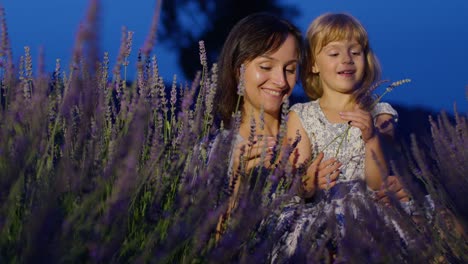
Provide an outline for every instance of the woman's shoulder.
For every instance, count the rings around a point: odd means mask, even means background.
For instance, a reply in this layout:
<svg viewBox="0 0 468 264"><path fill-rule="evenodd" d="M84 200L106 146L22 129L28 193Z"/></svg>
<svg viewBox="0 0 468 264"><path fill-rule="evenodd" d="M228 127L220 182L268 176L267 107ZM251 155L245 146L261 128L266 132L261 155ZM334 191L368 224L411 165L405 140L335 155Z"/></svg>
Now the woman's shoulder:
<svg viewBox="0 0 468 264"><path fill-rule="evenodd" d="M211 157L216 149L222 149L223 154L225 150L227 150L232 151L232 147L236 145L244 140L240 134L235 130L225 129L220 129L215 132L213 137L210 141L208 145L208 149L209 157Z"/></svg>
<svg viewBox="0 0 468 264"><path fill-rule="evenodd" d="M234 142L238 142L243 140L243 137L237 132L239 131L228 129L220 129L215 132L214 140L212 140L216 143L220 141L226 142L224 141Z"/></svg>

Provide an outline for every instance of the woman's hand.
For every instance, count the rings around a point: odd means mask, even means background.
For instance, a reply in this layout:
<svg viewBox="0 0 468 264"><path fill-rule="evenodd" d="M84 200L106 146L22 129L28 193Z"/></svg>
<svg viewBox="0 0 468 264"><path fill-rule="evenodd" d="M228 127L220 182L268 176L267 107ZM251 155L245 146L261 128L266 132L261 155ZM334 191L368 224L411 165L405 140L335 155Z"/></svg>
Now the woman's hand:
<svg viewBox="0 0 468 264"><path fill-rule="evenodd" d="M354 111L347 111L339 113L341 118L348 121L349 125L359 128L361 131L362 138L364 141L366 143L375 136L375 130L372 117L370 112L364 110L359 107L359 105L355 105Z"/></svg>
<svg viewBox="0 0 468 264"><path fill-rule="evenodd" d="M303 182L303 187L306 194L306 197L310 197L314 192L316 187L323 190L328 189L336 185L336 182L340 173L339 168L342 164L334 158L323 160L324 155L323 152L320 152L312 163L308 166Z"/></svg>
<svg viewBox="0 0 468 264"><path fill-rule="evenodd" d="M233 168L238 169L240 165L244 167L239 168L248 171L255 167L260 165L263 161L263 166L268 167L272 166L273 153L273 149L276 144L276 137L268 136L265 137L261 136L255 136L251 142L247 141L243 141L236 146L233 155L234 159ZM265 156L262 158L262 152L265 152Z"/></svg>

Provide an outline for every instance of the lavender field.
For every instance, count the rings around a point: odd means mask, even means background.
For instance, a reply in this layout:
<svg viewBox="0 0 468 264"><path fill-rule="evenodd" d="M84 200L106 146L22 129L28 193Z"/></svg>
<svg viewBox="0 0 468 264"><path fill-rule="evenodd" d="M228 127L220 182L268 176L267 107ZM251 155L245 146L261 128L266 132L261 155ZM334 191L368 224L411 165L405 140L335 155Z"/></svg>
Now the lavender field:
<svg viewBox="0 0 468 264"><path fill-rule="evenodd" d="M277 215L293 196L298 178L286 163L287 157L279 157L281 166L273 168L259 168L242 174L245 180L240 190L239 206L230 218L226 230L219 240L215 238L217 222L226 211L232 190L228 175L230 143L234 132L224 133L224 125L218 122L213 112L214 96L218 88L216 64L208 65L202 40L200 49L199 74L189 83L179 83L177 79L165 80L158 74L158 54L152 54L158 22L157 12L144 46L138 50L132 46L133 31L123 31L120 50L116 59L97 52L97 8L91 4L84 22L77 33L71 65L62 65L58 59L54 71L46 73L43 58L32 58L29 46L18 58L12 56L8 30L8 10L0 9L0 263L258 263L269 262L272 247L284 230L271 229ZM442 113L427 121L431 129L430 137L412 134L410 141L400 140L391 167L401 180L411 197L414 208L409 212L389 193L391 206L376 205L362 209L363 215L347 222L347 233L336 246L335 256L311 239L318 230L311 230L303 236L301 252L290 261L298 263L369 263L468 263L467 221L468 209L468 126L466 114L457 114L452 117ZM137 78L131 81L127 73L130 67L136 68ZM219 133L223 144L210 144ZM136 65L128 63L136 57ZM394 220L393 224L388 224L388 217ZM334 229L332 220L327 228Z"/></svg>

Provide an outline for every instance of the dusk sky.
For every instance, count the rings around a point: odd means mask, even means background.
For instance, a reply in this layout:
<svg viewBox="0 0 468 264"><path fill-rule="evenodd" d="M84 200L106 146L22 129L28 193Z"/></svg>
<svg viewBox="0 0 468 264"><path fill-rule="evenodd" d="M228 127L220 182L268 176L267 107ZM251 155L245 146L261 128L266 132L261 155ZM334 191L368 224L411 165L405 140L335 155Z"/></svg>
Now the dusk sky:
<svg viewBox="0 0 468 264"><path fill-rule="evenodd" d="M371 44L382 65L384 79L396 80L410 78L412 82L396 89L385 96L384 101L407 106L419 106L436 111L445 110L453 113L453 103L457 103L458 111L466 113L468 109L467 89L468 79L468 0L400 0L384 1L362 0L283 0L288 3L297 5L301 14L292 20L304 33L312 19L325 12L346 12L352 14L362 22L369 32ZM34 57L41 46L45 49L47 70L53 70L56 58L61 58L64 69L68 69L68 62L79 23L84 17L88 1L84 0L67 1L59 0L0 0L0 4L4 7L14 56L17 61L24 52L24 46L30 46ZM111 63L115 62L120 43L121 27L125 26L134 33L134 51L141 47L149 30L155 5L155 0L102 0L101 50L109 52ZM173 74L177 74L179 80L183 73L177 65L176 52L158 43L153 53L158 57L160 72L166 81L171 81ZM301 88L297 86L295 92L299 93Z"/></svg>

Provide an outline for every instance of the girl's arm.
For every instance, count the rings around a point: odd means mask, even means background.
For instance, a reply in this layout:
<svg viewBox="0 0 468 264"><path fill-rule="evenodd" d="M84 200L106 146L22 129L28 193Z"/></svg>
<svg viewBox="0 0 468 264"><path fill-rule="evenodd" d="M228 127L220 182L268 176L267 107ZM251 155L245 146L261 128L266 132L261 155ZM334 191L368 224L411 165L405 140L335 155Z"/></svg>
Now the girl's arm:
<svg viewBox="0 0 468 264"><path fill-rule="evenodd" d="M392 192L399 201L404 202L408 202L410 199L409 193L405 190L398 176L393 175L389 175L386 179L385 183L382 185L380 190L376 194L376 199L380 202L386 204L390 204L390 200L386 192ZM391 148L394 143L394 139L396 127L396 123L395 118L397 117L390 114L381 114L376 117L375 126L377 130L380 134L382 139L385 143L384 145L384 149Z"/></svg>
<svg viewBox="0 0 468 264"><path fill-rule="evenodd" d="M355 111L345 112L341 112L341 117L345 120L351 121L350 124L360 129L361 131L362 138L365 144L365 179L367 184L371 189L376 190L380 189L382 184L382 180L384 176L388 175L388 167L382 147L381 140L381 134L374 126L374 121L371 115L368 111L363 110L356 106ZM378 126L383 123L392 120L393 116L389 114L381 114L377 116L376 125ZM393 134L393 129L388 129L387 134Z"/></svg>
<svg viewBox="0 0 468 264"><path fill-rule="evenodd" d="M365 141L366 156L365 159L365 168L366 180L368 185L371 189L376 190L380 189L382 185L383 178L388 175L388 164L386 159L384 153L381 141L385 138L393 139L394 133L393 116L389 114L381 114L376 117L375 124L374 133L373 137Z"/></svg>

